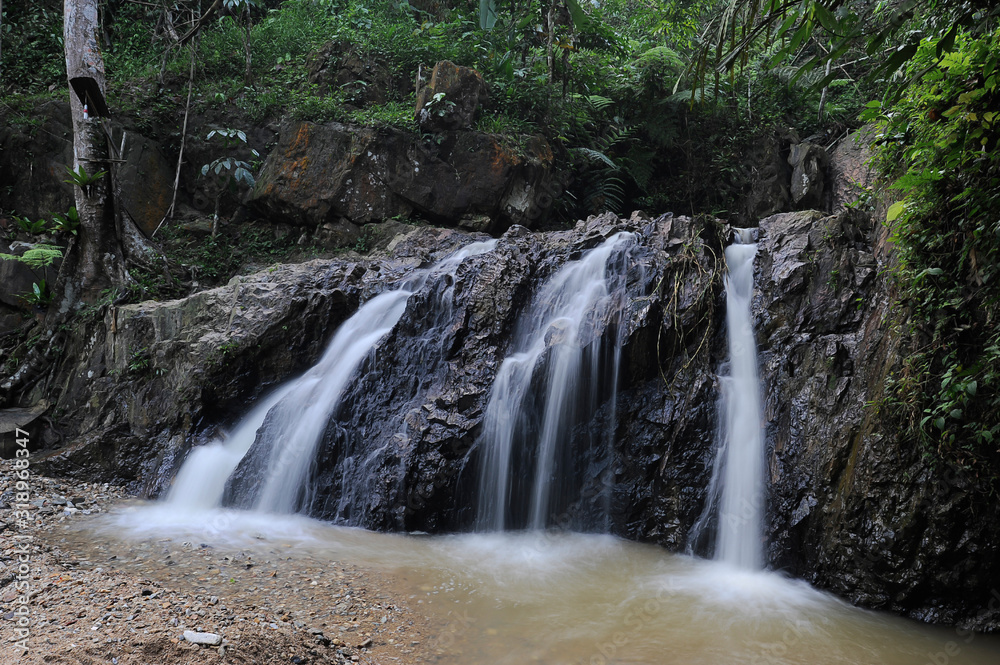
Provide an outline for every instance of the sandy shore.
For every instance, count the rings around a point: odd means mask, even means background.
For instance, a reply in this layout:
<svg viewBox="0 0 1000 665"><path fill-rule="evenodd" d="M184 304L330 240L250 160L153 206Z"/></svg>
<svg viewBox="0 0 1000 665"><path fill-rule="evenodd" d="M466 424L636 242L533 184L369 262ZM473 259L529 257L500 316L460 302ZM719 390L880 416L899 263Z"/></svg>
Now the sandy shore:
<svg viewBox="0 0 1000 665"><path fill-rule="evenodd" d="M31 475L27 519L16 513L18 500L12 461L4 460L0 482L0 528L3 534L0 575L3 618L0 622L0 663L151 665L224 663L412 663L433 660L443 652L432 621L412 612L407 603L411 598L388 573L299 556L278 546L250 550L164 539L141 542L112 541L88 531L87 524L129 499L121 488ZM214 642L220 644L195 644L191 638ZM186 631L212 634L201 639Z"/></svg>

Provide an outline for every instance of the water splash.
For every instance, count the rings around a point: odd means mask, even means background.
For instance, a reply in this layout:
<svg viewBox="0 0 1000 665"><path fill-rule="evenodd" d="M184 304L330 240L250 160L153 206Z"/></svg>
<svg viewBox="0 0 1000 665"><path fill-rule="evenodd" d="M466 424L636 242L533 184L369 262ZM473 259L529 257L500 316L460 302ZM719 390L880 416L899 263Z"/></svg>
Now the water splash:
<svg viewBox="0 0 1000 665"><path fill-rule="evenodd" d="M697 541L710 522L717 507L715 559L743 569L758 570L764 565L761 543L762 525L764 459L761 403L756 348L750 307L753 293L753 264L757 249L754 239L755 229L735 229L735 242L726 248L725 253L729 273L725 280L729 361L729 376L719 376L722 391L720 407L719 445L705 509L692 531L692 541Z"/></svg>
<svg viewBox="0 0 1000 665"><path fill-rule="evenodd" d="M253 483L245 483L234 498L234 503L263 512L288 513L310 506L313 492L308 483L315 452L328 422L335 412L346 389L363 361L401 318L409 297L422 288L433 275L454 271L466 258L492 250L497 241L472 243L429 268L416 271L398 289L381 294L368 301L338 329L318 363L301 376L286 383L247 414L235 427L228 437L195 449L183 465L166 500L175 507L190 510L211 508L221 505L228 480L250 451L259 457L255 465L260 471Z"/></svg>
<svg viewBox="0 0 1000 665"><path fill-rule="evenodd" d="M594 460L585 448L606 448L610 435L586 427L601 404L610 399L613 410L621 346L617 334L604 334L613 315L615 298L622 293L623 265L608 267L614 260L624 261L624 250L633 243L633 233L619 233L556 272L542 287L529 310L522 316L513 343L514 352L505 359L497 374L484 417L483 433L480 440L480 477L476 526L481 532L526 527L537 529L547 527L558 513L566 518L554 521L579 527L579 515L565 514L571 501L580 497L588 470L579 468ZM605 419L613 437L614 413ZM606 488L596 488L591 495L606 493ZM588 509L579 505L569 511L583 512Z"/></svg>

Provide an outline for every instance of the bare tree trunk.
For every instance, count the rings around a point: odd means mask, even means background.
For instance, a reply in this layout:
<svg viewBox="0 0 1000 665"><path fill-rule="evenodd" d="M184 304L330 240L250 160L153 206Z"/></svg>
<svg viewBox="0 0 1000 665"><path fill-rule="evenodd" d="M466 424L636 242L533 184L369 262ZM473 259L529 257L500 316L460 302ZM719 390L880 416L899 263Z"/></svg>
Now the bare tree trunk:
<svg viewBox="0 0 1000 665"><path fill-rule="evenodd" d="M98 29L98 0L64 0L64 39L67 74L71 90L70 101L74 132L74 170L92 177L100 172L107 174L84 186L75 186L75 200L80 222L78 238L64 260L57 283L61 291L54 294L58 314L73 310L82 302L95 301L101 290L124 281L123 252L117 238L114 206L111 201L110 166L107 137L103 125L109 112L104 98L105 82L104 64L97 41Z"/></svg>
<svg viewBox="0 0 1000 665"><path fill-rule="evenodd" d="M828 85L823 87L819 104L818 118L821 123L824 119L824 109L826 101L828 89ZM829 77L831 69L832 60L828 59L826 63L825 72L825 77Z"/></svg>
<svg viewBox="0 0 1000 665"><path fill-rule="evenodd" d="M251 33L252 29L251 20L251 6L249 0L246 2L245 15L245 86L252 86L253 82L252 71L251 48Z"/></svg>

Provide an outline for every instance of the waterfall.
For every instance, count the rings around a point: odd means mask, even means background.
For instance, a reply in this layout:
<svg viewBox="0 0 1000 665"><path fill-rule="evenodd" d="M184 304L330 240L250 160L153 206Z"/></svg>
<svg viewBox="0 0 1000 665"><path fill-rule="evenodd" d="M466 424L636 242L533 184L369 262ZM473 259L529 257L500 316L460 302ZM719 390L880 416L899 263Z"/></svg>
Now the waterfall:
<svg viewBox="0 0 1000 665"><path fill-rule="evenodd" d="M756 350L750 307L753 293L753 264L757 249L753 235L756 229L735 229L735 241L724 250L729 271L725 281L729 361L729 376L720 375L721 391L717 457L704 511L693 529L692 540L696 540L709 522L713 509L718 508L715 559L745 569L761 569L763 556L761 547L764 461L761 402Z"/></svg>
<svg viewBox="0 0 1000 665"><path fill-rule="evenodd" d="M554 523L580 525L586 512L593 510L585 502L607 494L607 487L594 485L596 457L608 455L608 442L613 440L614 408L621 343L608 321L618 315L613 302L623 292L625 250L632 245L634 235L620 232L553 274L541 288L529 309L521 317L512 343L513 352L505 358L497 373L484 416L483 432L479 440L480 468L476 529L486 532L526 526L537 530ZM591 420L602 404L610 402L611 413L605 413L605 431L597 431ZM609 271L609 263L619 262Z"/></svg>
<svg viewBox="0 0 1000 665"><path fill-rule="evenodd" d="M183 465L167 498L171 504L184 509L212 508L221 504L228 480L252 447L261 456L256 465L261 470L249 490L250 496L236 496L237 503L264 512L289 513L310 505L309 474L316 450L329 420L335 413L341 398L361 363L377 346L403 315L409 297L423 287L432 275L454 271L465 258L494 249L496 241L472 243L429 268L416 271L398 289L380 294L367 302L337 330L318 363L301 376L286 383L256 406L235 426L229 436L193 450Z"/></svg>

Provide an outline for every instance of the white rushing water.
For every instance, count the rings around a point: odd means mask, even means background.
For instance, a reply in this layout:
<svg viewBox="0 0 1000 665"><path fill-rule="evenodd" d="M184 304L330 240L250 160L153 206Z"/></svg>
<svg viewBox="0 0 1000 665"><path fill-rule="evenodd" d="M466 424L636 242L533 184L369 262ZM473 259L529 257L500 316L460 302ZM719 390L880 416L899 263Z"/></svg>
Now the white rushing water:
<svg viewBox="0 0 1000 665"><path fill-rule="evenodd" d="M220 505L228 479L260 435L265 437L269 455L259 487L254 487L253 509L264 512L289 513L310 503L308 480L311 465L327 424L339 405L341 398L361 363L401 318L408 298L422 287L433 274L455 270L465 258L494 249L496 241L471 243L430 268L417 271L396 290L383 293L368 301L338 329L318 363L301 376L286 383L250 411L233 429L229 436L193 450L183 465L167 498L169 505L186 510L210 508Z"/></svg>
<svg viewBox="0 0 1000 665"><path fill-rule="evenodd" d="M729 362L729 376L719 376L721 392L717 455L704 512L694 527L692 539L696 540L709 523L713 512L717 510L715 556L717 560L747 570L757 570L763 567L762 540L763 483L764 461L761 400L756 348L750 307L753 294L753 265L757 250L753 235L756 229L735 229L734 243L724 250L729 271L725 281Z"/></svg>
<svg viewBox="0 0 1000 665"><path fill-rule="evenodd" d="M601 356L600 349L586 348L594 340L593 325L605 315L613 300L608 269L609 260L633 242L633 234L619 232L575 261L569 262L544 283L528 311L523 314L513 341L513 352L505 358L496 376L484 418L478 502L477 528L482 531L495 531L513 527L545 528L551 520L552 499L562 491L561 483L569 473L564 467L570 466L575 452L562 450L580 417L590 417L597 406ZM512 502L531 497L525 524L511 517ZM619 346L615 339L610 379L613 400L617 379ZM547 369L543 380L538 373L541 366ZM527 460L515 467L515 456ZM589 377L590 386L584 385L584 376ZM613 428L613 414L608 420Z"/></svg>

